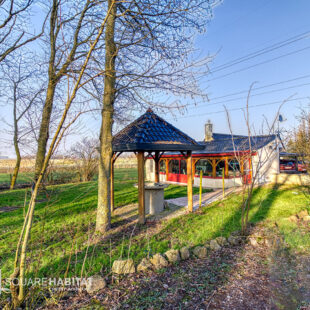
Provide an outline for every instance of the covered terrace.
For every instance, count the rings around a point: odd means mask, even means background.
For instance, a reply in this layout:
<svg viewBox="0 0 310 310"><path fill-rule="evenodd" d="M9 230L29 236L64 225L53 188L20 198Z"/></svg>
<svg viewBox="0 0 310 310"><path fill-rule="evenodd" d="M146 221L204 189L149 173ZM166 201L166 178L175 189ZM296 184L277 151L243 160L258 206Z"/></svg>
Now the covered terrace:
<svg viewBox="0 0 310 310"><path fill-rule="evenodd" d="M113 150L111 174L111 209L113 212L114 206L114 164L116 159L124 152L132 152L136 154L138 165L138 199L139 223L145 224L145 173L144 168L146 158L153 158L155 165L155 183L159 183L159 166L160 160L165 152L180 152L184 157L187 163L187 185L188 207L189 211L193 212L193 182L192 159L192 152L202 150L204 147L187 135L157 115L149 108L147 112L131 123L113 137Z"/></svg>

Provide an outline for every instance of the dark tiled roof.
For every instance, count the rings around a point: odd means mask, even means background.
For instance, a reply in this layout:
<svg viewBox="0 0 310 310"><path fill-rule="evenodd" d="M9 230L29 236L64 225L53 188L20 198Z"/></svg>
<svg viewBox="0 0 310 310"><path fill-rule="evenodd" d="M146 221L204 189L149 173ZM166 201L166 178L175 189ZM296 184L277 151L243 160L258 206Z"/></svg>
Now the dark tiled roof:
<svg viewBox="0 0 310 310"><path fill-rule="evenodd" d="M168 151L179 150L196 150L204 148L200 144L190 137L157 115L151 110L149 110L132 123L131 123L114 136L113 141L113 151L130 151L143 150L147 151L156 150Z"/></svg>
<svg viewBox="0 0 310 310"><path fill-rule="evenodd" d="M199 151L194 153L227 153L237 151L247 151L250 149L249 138L246 136L237 135L223 134L213 133L213 141L204 142L206 141L198 142L205 146L203 152ZM251 136L251 147L253 151L261 148L273 141L276 137L276 135L264 135L260 136Z"/></svg>

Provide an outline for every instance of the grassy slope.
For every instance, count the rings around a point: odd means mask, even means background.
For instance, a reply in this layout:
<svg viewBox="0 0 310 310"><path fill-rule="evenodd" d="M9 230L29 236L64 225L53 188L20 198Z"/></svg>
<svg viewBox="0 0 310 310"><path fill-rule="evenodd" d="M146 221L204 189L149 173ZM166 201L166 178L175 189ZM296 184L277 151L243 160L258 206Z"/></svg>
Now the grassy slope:
<svg viewBox="0 0 310 310"><path fill-rule="evenodd" d="M88 244L88 232L92 232L94 228L97 192L97 185L95 181L81 184L72 184L50 187L49 202L39 202L36 207L35 220L32 231L30 250L30 259L34 262L31 273L38 269L38 276L63 276L72 252L69 274L79 276L86 251L88 252L85 267L87 275L101 271L108 272L110 264L110 252L112 260L121 256L128 257L129 239L133 226L128 229L95 244ZM151 253L162 252L168 249L172 240L176 247L201 244L207 240L220 235L228 236L232 231L240 228L240 195L233 195L221 202L216 202L197 213L185 215L171 220L156 234L147 239L146 226L135 228L142 233L132 239L129 256L137 262L148 253L149 249ZM257 188L254 194L250 215L251 222L256 222L264 220L271 224L277 222L286 239L293 247L310 251L310 241L309 236L296 229L296 225L283 219L306 208L309 204L300 189L287 189ZM23 209L0 214L0 263L3 275L8 276L11 270L15 247L23 219ZM136 181L136 170L127 170L116 171L115 198L116 207L137 202L137 189L132 186ZM19 206L23 204L25 194L25 190L16 190L12 192L0 192L0 206ZM165 193L166 198L186 196L186 187L170 186ZM120 224L118 217L114 217L111 223ZM39 200L45 199L44 194Z"/></svg>
<svg viewBox="0 0 310 310"><path fill-rule="evenodd" d="M69 273L79 274L87 245L87 233L93 231L94 227L97 198L97 182L88 182L80 184L70 184L48 187L48 196L43 192L38 198L32 230L30 249L32 261L41 266L38 270L40 275L59 275L63 272L72 248L76 254ZM11 271L15 248L23 221L24 209L20 209L0 214L0 265L4 275L8 275ZM117 207L137 202L137 189L133 186L136 182L136 169L120 169L115 171L115 203ZM93 253L95 265L93 271L99 271L102 265L108 268L110 260L110 241L105 241L94 247L89 247L89 252ZM7 206L23 206L25 197L25 190L10 191L0 192L0 207ZM165 199L186 196L187 187L171 185L165 192ZM117 258L122 250L122 237L112 239L113 257ZM112 217L112 223L118 224L118 217ZM124 235L124 243L128 243L128 235ZM198 193L198 189L194 188L194 193ZM31 193L28 191L28 201ZM36 270L36 265L32 271Z"/></svg>

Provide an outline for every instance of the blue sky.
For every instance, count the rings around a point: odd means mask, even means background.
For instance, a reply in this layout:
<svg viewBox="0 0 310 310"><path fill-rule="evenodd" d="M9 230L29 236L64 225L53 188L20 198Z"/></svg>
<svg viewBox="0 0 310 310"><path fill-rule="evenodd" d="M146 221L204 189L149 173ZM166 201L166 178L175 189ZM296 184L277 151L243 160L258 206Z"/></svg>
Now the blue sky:
<svg viewBox="0 0 310 310"><path fill-rule="evenodd" d="M259 133L264 117L271 120L275 117L280 104L267 104L271 102L281 102L293 95L294 101L287 102L281 111L286 121L281 124L289 132L297 123L296 117L301 106L307 106L310 100L310 22L309 18L310 6L310 0L262 0L258 1L250 0L226 0L214 9L214 16L209 25L206 33L197 37L196 46L200 51L201 56L216 54L214 61L210 65L211 73L200 80L200 87L208 94L210 101L201 102L197 107L189 107L187 112L182 115L177 113L175 118L168 114L160 115L197 140L203 139L204 133L204 123L209 119L214 123L214 132L229 132L225 113L217 113L224 110L223 104L229 109L245 107L247 91L252 83L256 82L254 88L262 88L252 92L254 96L250 98L250 106L258 106L250 109L250 117L251 123ZM213 73L215 69L236 59L269 47L277 43L300 35L307 32L309 34L291 44L282 47L227 68ZM72 136L66 142L67 150L72 141L79 140L84 135L97 136L100 128L100 117L93 119L89 117L80 120L86 121L78 135ZM234 134L246 134L246 128L242 110L230 111ZM7 155L14 156L13 148L2 143L1 155ZM218 98L233 93L246 91L238 95ZM276 83L282 83L269 87L264 86ZM287 83L281 82L296 79Z"/></svg>
<svg viewBox="0 0 310 310"><path fill-rule="evenodd" d="M217 72L213 73L201 80L200 85L202 89L207 91L210 98L210 102L203 102L196 107L190 109L176 120L171 117L166 118L179 128L198 140L203 138L203 125L209 118L213 123L215 132L229 132L225 113L211 114L222 110L225 103L228 109L232 109L245 106L246 102L245 98L232 101L231 99L245 97L247 93L227 97L220 99L211 99L240 91L247 91L252 83L256 82L255 87L261 87L267 85L297 78L297 80L253 91L252 94L268 93L250 98L250 105L265 105L249 109L251 122L259 133L264 118L273 119L277 112L279 104L266 105L270 102L281 101L295 94L292 99L310 97L310 76L306 78L301 78L310 74L310 35L305 38L272 51ZM287 0L227 0L214 9L214 17L210 23L207 33L197 37L196 44L202 50L204 55L218 53L209 69L220 66L240 57L244 56L306 32L310 30L309 14L310 10L310 1L306 0L291 1ZM310 100L306 99L290 101L285 104L281 111L286 120L281 125L290 131L297 124L296 117L299 112L299 107L306 106ZM242 112L239 110L230 112L234 133L238 134L247 133ZM239 70L244 70L238 73L230 74ZM254 67L245 70L249 65ZM224 103L223 100L231 100ZM266 64L257 65L262 62Z"/></svg>

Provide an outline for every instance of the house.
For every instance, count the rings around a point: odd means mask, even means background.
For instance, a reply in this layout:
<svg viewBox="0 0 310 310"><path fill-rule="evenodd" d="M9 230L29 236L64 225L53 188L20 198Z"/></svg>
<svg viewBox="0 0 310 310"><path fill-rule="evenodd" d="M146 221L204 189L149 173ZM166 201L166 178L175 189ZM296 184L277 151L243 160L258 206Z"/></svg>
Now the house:
<svg viewBox="0 0 310 310"><path fill-rule="evenodd" d="M260 135L251 137L239 135L216 133L213 132L213 124L209 121L205 126L205 136L204 141L198 142L203 146L202 150L192 152L192 166L194 185L199 186L200 180L200 172L202 175L202 186L210 188L221 188L224 184L226 188L236 186L240 186L245 183L249 184L254 180L261 184L270 182L272 175L279 173L279 150L280 140L277 135ZM164 152L160 158L160 178L160 182L187 183L186 154L181 152ZM153 160L146 160L146 178L154 182L155 176L155 166Z"/></svg>

